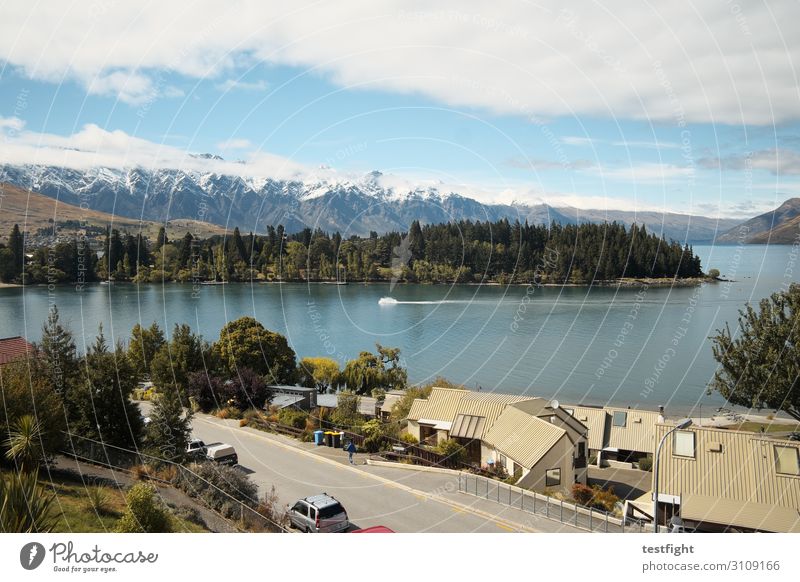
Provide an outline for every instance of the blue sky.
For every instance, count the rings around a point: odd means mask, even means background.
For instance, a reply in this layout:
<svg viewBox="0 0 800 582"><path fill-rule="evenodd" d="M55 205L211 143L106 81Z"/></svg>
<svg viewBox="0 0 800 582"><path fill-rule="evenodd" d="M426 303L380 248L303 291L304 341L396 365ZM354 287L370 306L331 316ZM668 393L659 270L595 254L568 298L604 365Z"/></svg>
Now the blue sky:
<svg viewBox="0 0 800 582"><path fill-rule="evenodd" d="M203 34L202 18L192 27L185 4L170 18L151 20L110 7L99 15L52 14L58 5L50 5L47 14L10 13L0 45L0 121L7 161L42 162L41 149L118 149L120 165L138 163L132 152L150 147L166 158L178 152L210 152L231 160L253 160L264 154L290 165L294 173L329 165L339 175L357 176L374 169L414 181L437 181L486 201L546 202L591 208L658 209L711 215L748 216L773 207L800 190L800 128L796 81L777 76L792 60L796 35L783 37L785 57L775 56L774 46L757 44L765 24L761 14L747 12L745 22L710 7L697 25L711 31L716 48L680 36L688 25L672 14L642 12L630 15L625 30L642 30L642 36L622 42L610 23L594 32L597 14L559 11L557 4L522 26L528 5L520 3L505 13L478 14L453 7L452 11L414 12L407 3L366 15L366 29L356 8L329 14L312 2L304 18L275 17L276 24L229 31L249 25L235 14L220 14L224 33ZM656 44L644 33L655 20L673 20L675 39ZM45 32L43 47L28 48L21 39L31 19ZM521 58L535 47L542 60ZM725 75L715 77L718 63L725 63ZM752 75L754 62L762 67L761 76ZM117 37L107 32L126 22ZM331 28L338 32L333 43L326 36ZM550 51L562 64L549 65ZM707 62L708 75L695 66ZM266 7L265 21L276 13ZM686 54L674 58L676 46Z"/></svg>

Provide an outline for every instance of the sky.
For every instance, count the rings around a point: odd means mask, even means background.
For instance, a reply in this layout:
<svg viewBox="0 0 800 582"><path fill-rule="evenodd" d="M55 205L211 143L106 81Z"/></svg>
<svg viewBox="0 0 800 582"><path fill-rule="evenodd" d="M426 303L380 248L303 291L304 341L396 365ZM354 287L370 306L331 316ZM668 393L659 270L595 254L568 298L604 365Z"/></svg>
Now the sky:
<svg viewBox="0 0 800 582"><path fill-rule="evenodd" d="M236 0L227 2L16 2L4 5L0 28L0 163L43 163L81 167L95 165L176 167L266 177L354 178L376 169L405 183L433 184L488 202L517 202L631 210L662 210L711 216L750 217L800 194L800 91L795 63L800 55L800 4L793 2L738 2L722 0L665 6L624 2L587 2L565 10L559 2L508 1L503 3L427 2L281 2ZM213 153L225 161L197 160L192 153Z"/></svg>

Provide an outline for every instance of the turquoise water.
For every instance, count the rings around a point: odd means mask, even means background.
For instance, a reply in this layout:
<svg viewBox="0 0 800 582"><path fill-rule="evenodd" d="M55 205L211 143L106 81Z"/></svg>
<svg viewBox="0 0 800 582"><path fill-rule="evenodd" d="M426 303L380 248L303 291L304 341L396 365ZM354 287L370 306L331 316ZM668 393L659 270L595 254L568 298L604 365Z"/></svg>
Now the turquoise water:
<svg viewBox="0 0 800 582"><path fill-rule="evenodd" d="M376 342L400 347L412 381L421 383L440 374L477 389L536 395L568 402L607 403L618 405L667 406L668 412L684 411L699 405L716 407L725 403L719 396L705 396L705 389L716 368L707 338L728 321L735 325L738 310L748 300L757 300L799 279L800 258L791 246L695 246L705 269L716 268L735 282L684 288L612 288L495 286L412 286L366 285L243 284L195 287L176 283L91 285L79 292L73 287L0 288L0 336L23 335L38 341L49 302L54 301L82 345L91 342L101 321L108 337L126 339L134 323L158 322L163 328L186 322L211 341L225 322L243 315L253 315L269 327L286 335L299 356L328 355L343 361L373 347ZM398 303L378 304L381 298L391 296Z"/></svg>

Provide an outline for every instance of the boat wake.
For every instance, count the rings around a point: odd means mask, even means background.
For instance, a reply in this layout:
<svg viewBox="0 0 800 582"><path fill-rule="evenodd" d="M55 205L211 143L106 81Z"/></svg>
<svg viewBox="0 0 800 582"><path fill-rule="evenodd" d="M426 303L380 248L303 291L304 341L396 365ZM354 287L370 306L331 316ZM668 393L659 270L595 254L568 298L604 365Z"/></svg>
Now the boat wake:
<svg viewBox="0 0 800 582"><path fill-rule="evenodd" d="M383 297L379 299L378 304L386 306L391 305L433 305L456 304L465 304L488 303L498 303L495 301L471 300L429 300L407 301L399 301L391 297Z"/></svg>

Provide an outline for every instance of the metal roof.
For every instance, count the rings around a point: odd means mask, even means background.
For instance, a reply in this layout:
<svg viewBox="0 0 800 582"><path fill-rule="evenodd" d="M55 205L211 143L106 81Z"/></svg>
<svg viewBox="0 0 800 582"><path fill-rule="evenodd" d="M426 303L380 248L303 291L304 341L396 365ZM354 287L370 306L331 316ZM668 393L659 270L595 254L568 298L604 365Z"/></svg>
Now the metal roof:
<svg viewBox="0 0 800 582"><path fill-rule="evenodd" d="M592 407L564 405L568 408L572 408L576 419L584 424L588 429L588 445L589 449L598 450L605 448L607 440L608 413L604 409Z"/></svg>
<svg viewBox="0 0 800 582"><path fill-rule="evenodd" d="M453 424L449 436L454 437L470 439L479 439L483 433L483 430L486 419L486 417L461 414L458 414Z"/></svg>
<svg viewBox="0 0 800 582"><path fill-rule="evenodd" d="M282 394L276 394L273 398L270 404L279 408L284 408L298 404L304 400L303 396L292 395Z"/></svg>
<svg viewBox="0 0 800 582"><path fill-rule="evenodd" d="M452 421L459 410L458 407L460 402L469 391L460 389L438 388L433 388L430 395L427 399L414 399L408 415L408 420L418 420L421 418L434 419L444 421Z"/></svg>
<svg viewBox="0 0 800 582"><path fill-rule="evenodd" d="M565 430L535 416L529 414L513 406L509 406L502 413L483 438L485 442L526 468L531 468L567 434Z"/></svg>
<svg viewBox="0 0 800 582"><path fill-rule="evenodd" d="M33 345L28 342L21 336L17 336L0 339L0 365L4 365L24 356L33 351Z"/></svg>
<svg viewBox="0 0 800 582"><path fill-rule="evenodd" d="M703 496L715 499L727 499L742 504L751 503L772 505L796 511L800 508L800 476L779 474L776 469L776 447L793 447L800 453L800 442L765 438L761 434L706 427L693 426L686 429L694 434L694 457L677 456L673 454L673 438L667 438L659 458L659 492L683 497L690 496ZM656 427L656 436L659 440L673 426L659 423Z"/></svg>
<svg viewBox="0 0 800 582"><path fill-rule="evenodd" d="M603 409L608 413L607 420L610 426L608 430L608 440L605 446L623 450L652 453L655 449L655 424L661 420L659 412L634 409L609 407ZM624 412L627 416L625 426L615 426L613 420L614 412Z"/></svg>
<svg viewBox="0 0 800 582"><path fill-rule="evenodd" d="M681 510L681 518L708 523L731 525L754 530L773 532L787 532L800 533L800 513L796 508L790 510L785 507L762 503L750 502L744 502L711 496L697 495L686 495L682 497Z"/></svg>

